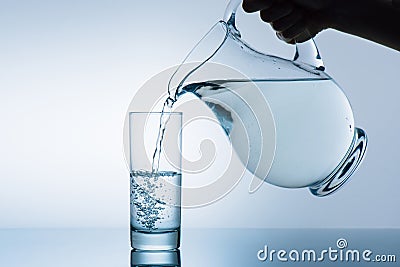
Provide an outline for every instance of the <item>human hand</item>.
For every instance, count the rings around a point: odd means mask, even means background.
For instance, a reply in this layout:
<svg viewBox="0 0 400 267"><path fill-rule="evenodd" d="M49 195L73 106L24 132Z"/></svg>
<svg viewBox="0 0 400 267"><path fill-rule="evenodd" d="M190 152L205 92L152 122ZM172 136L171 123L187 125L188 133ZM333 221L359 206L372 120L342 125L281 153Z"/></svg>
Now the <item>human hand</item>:
<svg viewBox="0 0 400 267"><path fill-rule="evenodd" d="M318 33L324 29L329 28L333 22L334 4L334 0L243 0L243 9L247 12L260 12L260 16L262 20L270 24L275 31L280 39L291 44L304 42L312 38ZM336 0L338 2L341 0Z"/></svg>

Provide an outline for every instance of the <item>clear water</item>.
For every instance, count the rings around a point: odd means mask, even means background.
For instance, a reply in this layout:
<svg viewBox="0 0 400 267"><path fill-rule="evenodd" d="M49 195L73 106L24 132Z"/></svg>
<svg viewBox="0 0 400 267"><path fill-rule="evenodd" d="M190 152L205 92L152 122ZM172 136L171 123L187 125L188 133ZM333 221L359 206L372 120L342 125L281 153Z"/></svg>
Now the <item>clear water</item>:
<svg viewBox="0 0 400 267"><path fill-rule="evenodd" d="M148 171L139 170L131 173L131 192L130 196L131 200L131 225L134 230L145 231L158 231L176 229L180 228L180 194L181 174L174 172L161 172L155 173Z"/></svg>
<svg viewBox="0 0 400 267"><path fill-rule="evenodd" d="M170 118L170 113L172 110L173 106L177 100L176 96L172 97L172 93L168 90L168 96L163 105L162 111L160 117L160 121L158 134L155 146L155 148L152 160L152 173L157 173L158 171L159 165L162 149L162 145L164 137L164 135L167 125L167 123Z"/></svg>
<svg viewBox="0 0 400 267"><path fill-rule="evenodd" d="M169 171L159 171L159 165L162 151L164 135L174 103L177 101L177 96L172 94L168 88L168 96L165 101L160 116L160 120L157 138L154 152L152 160L152 167L151 171L140 170L131 172L131 227L136 231L158 231L180 229L180 216L181 194L180 190L181 180L181 174Z"/></svg>
<svg viewBox="0 0 400 267"><path fill-rule="evenodd" d="M328 176L342 160L350 146L354 135L354 120L349 102L339 87L331 79L303 79L289 80L217 80L190 84L182 88L178 94L193 93L203 101L213 112L228 136L235 150L247 169L258 177L260 181L253 180L251 188L255 189L264 180L283 187L306 187Z"/></svg>
<svg viewBox="0 0 400 267"><path fill-rule="evenodd" d="M265 181L283 187L296 188L309 186L328 176L339 164L347 153L354 136L354 120L350 104L341 89L330 79L289 79L285 80L216 80L185 85L178 89L173 97L169 97L164 105L164 109L171 109L181 96L187 93L191 93L197 96L212 110L231 142L239 157L247 169L259 178L252 181L250 185L250 191L254 191ZM153 162L157 162L157 157L161 151L162 136L169 118L168 114L162 114L160 120L160 128L158 145ZM154 173L158 168L153 168Z"/></svg>

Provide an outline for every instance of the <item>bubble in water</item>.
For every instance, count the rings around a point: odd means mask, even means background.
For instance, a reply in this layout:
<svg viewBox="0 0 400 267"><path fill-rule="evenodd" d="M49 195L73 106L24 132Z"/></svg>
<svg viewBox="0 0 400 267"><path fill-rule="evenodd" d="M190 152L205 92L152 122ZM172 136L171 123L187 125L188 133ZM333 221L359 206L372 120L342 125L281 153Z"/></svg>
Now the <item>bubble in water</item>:
<svg viewBox="0 0 400 267"><path fill-rule="evenodd" d="M179 225L178 215L175 204L180 203L180 195L175 192L176 191L175 187L170 187L169 185L179 182L180 178L180 174L173 172L159 172L157 173L141 170L131 172L131 224L144 230L157 230L164 227L170 226L175 224Z"/></svg>

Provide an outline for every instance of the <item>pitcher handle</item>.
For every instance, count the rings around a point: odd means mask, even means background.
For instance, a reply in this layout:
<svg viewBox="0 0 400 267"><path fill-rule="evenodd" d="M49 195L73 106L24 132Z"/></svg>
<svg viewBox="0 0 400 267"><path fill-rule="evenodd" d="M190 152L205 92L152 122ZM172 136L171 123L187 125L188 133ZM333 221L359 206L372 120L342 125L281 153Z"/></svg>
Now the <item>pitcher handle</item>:
<svg viewBox="0 0 400 267"><path fill-rule="evenodd" d="M295 54L293 60L295 62L304 63L313 66L314 68L322 71L326 69L324 65L318 49L314 40L312 38L306 42L300 43L296 43L296 49ZM243 0L230 0L225 11L224 20L227 24L231 31L235 34L240 37L240 33L236 26L236 13L238 8L242 1Z"/></svg>

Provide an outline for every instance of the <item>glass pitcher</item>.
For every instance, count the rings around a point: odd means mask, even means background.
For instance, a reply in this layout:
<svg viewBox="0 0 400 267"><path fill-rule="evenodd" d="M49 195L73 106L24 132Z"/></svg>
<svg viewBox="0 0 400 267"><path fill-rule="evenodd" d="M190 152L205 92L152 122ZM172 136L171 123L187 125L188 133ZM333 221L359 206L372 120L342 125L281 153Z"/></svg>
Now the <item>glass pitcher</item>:
<svg viewBox="0 0 400 267"><path fill-rule="evenodd" d="M257 177L250 185L250 192L256 191L264 181L284 188L297 188L308 187L315 196L326 196L336 191L348 180L363 159L367 144L367 137L362 129L354 127L354 118L350 104L344 93L333 79L324 72L325 68L315 43L313 39L297 45L293 61L259 52L243 41L240 32L236 26L236 11L241 2L240 0L229 1L223 20L216 24L191 52L171 78L168 88L176 88L175 98L187 92L192 93L204 102L213 112L229 138L235 151L246 168ZM207 57L201 52L201 61L193 60L194 56L205 43L209 47Z"/></svg>

